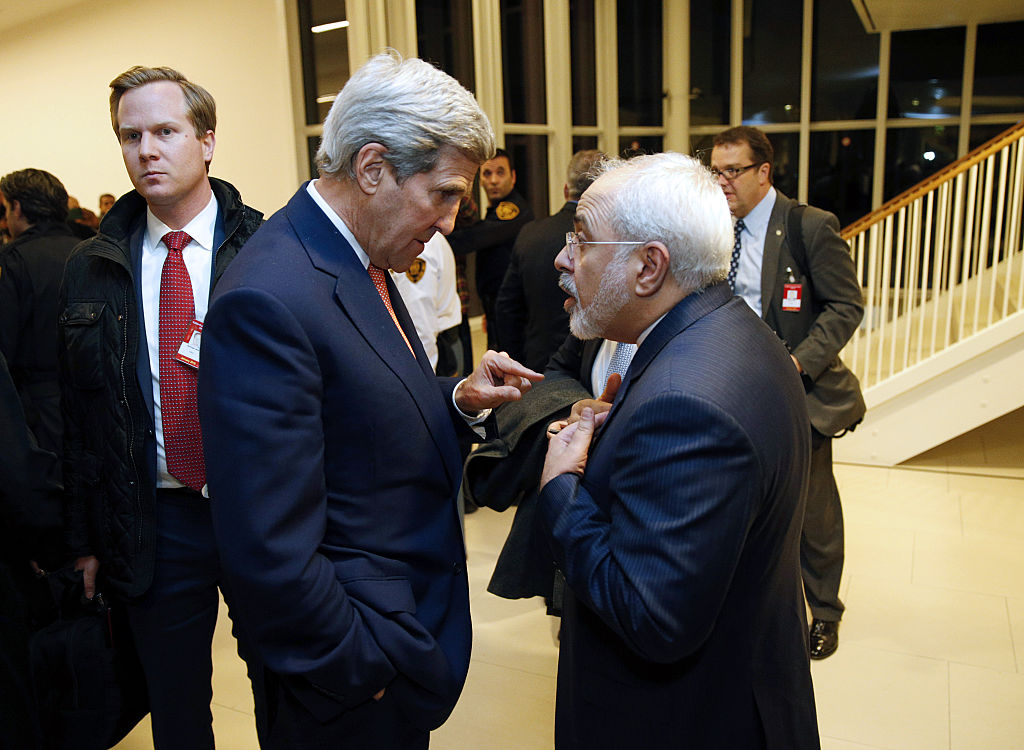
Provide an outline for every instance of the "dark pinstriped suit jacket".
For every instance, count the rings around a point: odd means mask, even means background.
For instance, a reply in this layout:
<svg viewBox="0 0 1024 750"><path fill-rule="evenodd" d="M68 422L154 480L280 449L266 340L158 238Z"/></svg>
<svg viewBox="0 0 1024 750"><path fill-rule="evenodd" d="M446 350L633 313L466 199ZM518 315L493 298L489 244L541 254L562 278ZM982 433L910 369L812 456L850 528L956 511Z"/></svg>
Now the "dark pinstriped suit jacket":
<svg viewBox="0 0 1024 750"><path fill-rule="evenodd" d="M804 392L797 374L781 342L724 283L687 297L670 311L638 349L608 420L594 442L584 476L565 474L546 484L541 494L541 518L572 593L564 611L556 717L557 748L685 747L690 748L818 748L818 737L806 642L806 626L798 559L809 442Z"/></svg>

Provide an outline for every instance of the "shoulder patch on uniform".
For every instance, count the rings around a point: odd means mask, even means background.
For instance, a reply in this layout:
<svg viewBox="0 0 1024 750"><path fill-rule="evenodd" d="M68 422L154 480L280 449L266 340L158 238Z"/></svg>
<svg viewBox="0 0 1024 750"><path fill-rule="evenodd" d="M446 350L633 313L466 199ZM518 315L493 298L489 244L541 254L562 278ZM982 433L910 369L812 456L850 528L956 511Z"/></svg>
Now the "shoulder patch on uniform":
<svg viewBox="0 0 1024 750"><path fill-rule="evenodd" d="M416 257L411 266L407 271L406 274L410 281L417 284L424 276L426 268L426 262L422 258Z"/></svg>
<svg viewBox="0 0 1024 750"><path fill-rule="evenodd" d="M519 215L520 211L519 207L515 203L508 201L503 201L495 208L495 213L499 220L510 220L515 218Z"/></svg>

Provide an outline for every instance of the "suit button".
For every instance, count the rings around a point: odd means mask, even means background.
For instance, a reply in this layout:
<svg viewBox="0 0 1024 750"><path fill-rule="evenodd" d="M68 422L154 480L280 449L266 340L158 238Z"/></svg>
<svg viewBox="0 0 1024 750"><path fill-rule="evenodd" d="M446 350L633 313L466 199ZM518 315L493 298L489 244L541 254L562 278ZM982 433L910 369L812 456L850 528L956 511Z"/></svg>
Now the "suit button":
<svg viewBox="0 0 1024 750"><path fill-rule="evenodd" d="M457 562L453 564L453 573L456 575L462 575L465 571L465 566L461 563Z"/></svg>

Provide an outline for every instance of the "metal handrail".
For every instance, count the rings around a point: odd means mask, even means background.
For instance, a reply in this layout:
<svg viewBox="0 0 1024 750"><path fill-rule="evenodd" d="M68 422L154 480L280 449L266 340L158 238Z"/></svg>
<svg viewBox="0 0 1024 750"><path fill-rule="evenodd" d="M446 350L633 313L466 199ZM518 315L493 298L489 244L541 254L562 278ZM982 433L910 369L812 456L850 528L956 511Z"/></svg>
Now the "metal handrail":
<svg viewBox="0 0 1024 750"><path fill-rule="evenodd" d="M843 230L842 234L850 243L855 265L864 290L865 316L860 329L849 342L842 356L868 388L1024 309L1024 248L1021 241L1024 218L1024 121L1011 128L948 167Z"/></svg>

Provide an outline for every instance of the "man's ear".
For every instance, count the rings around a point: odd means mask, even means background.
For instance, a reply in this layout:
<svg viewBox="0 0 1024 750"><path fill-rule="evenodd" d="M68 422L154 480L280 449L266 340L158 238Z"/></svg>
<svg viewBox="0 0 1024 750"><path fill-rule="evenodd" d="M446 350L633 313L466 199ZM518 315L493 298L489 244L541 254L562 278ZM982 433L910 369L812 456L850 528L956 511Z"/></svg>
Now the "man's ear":
<svg viewBox="0 0 1024 750"><path fill-rule="evenodd" d="M372 142L362 146L353 159L353 169L355 173L355 181L362 191L369 195L376 194L382 183L388 166L385 156L387 148L381 144Z"/></svg>
<svg viewBox="0 0 1024 750"><path fill-rule="evenodd" d="M640 264L635 283L635 292L638 297L650 297L658 293L671 275L669 251L661 242L650 242L640 249L636 256L639 260Z"/></svg>
<svg viewBox="0 0 1024 750"><path fill-rule="evenodd" d="M204 161L207 166L207 171L209 171L209 166L212 161L215 148L215 144L216 138L213 130L207 130L205 134L200 138L198 140L202 149Z"/></svg>

